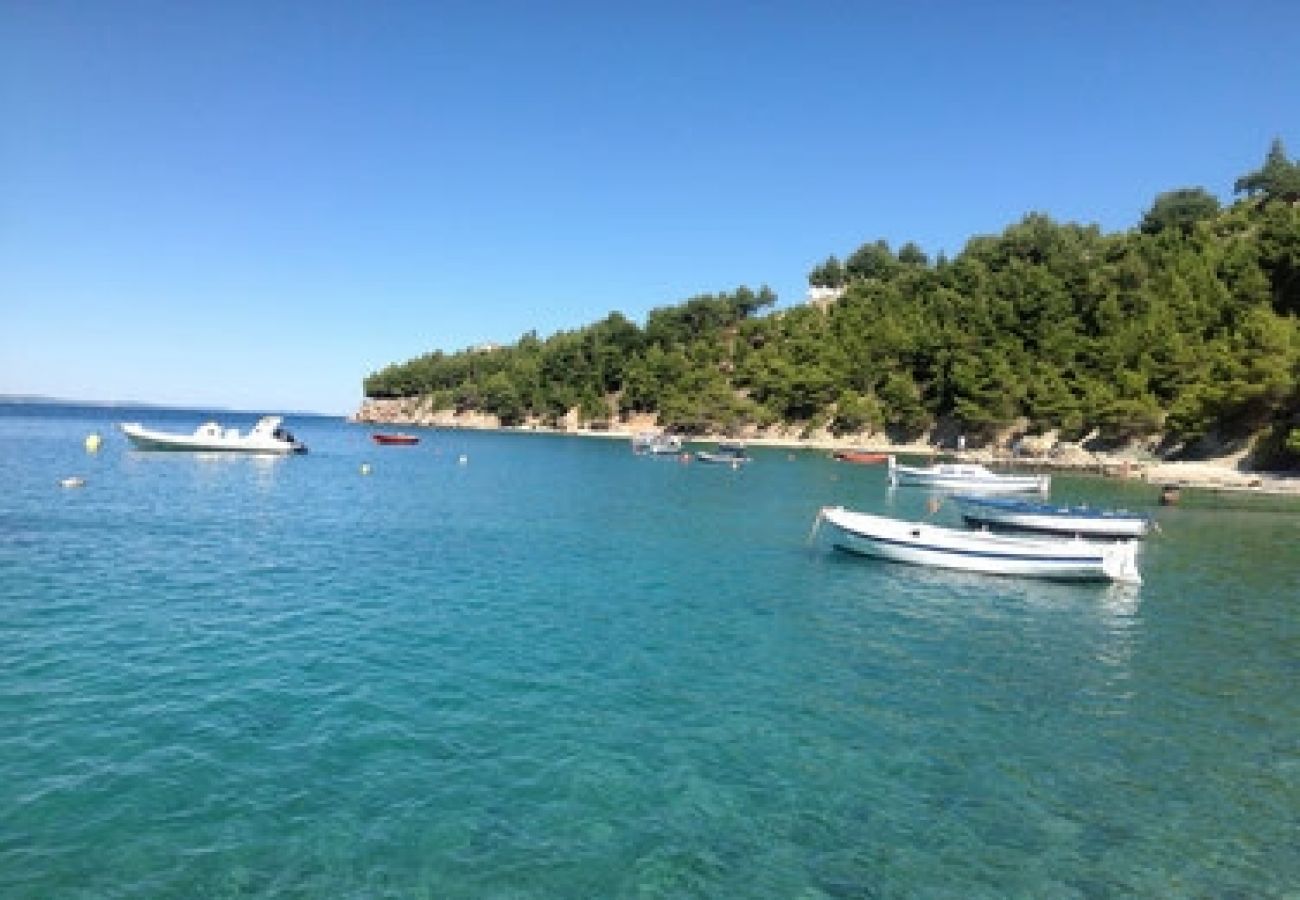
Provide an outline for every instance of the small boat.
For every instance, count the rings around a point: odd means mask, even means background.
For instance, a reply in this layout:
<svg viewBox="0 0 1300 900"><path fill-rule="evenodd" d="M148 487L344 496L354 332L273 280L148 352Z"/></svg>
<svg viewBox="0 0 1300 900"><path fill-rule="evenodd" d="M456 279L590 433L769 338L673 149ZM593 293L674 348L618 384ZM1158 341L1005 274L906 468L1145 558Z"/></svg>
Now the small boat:
<svg viewBox="0 0 1300 900"><path fill-rule="evenodd" d="M1049 492L1051 475L1017 475L996 473L979 464L963 463L943 463L927 467L916 467L899 464L892 454L888 458L890 485L916 485L975 492Z"/></svg>
<svg viewBox="0 0 1300 900"><path fill-rule="evenodd" d="M1136 562L1136 541L1123 541L1105 544L1072 539L1043 537L1029 538L960 530L851 511L839 506L820 509L814 528L824 521L833 527L832 545L843 551L900 562L992 574L1067 580L1109 580L1136 583L1141 581Z"/></svg>
<svg viewBox="0 0 1300 900"><path fill-rule="evenodd" d="M1085 506L1060 506L1008 498L956 497L963 519L970 525L1038 532L1076 535L1081 537L1140 538L1147 534L1152 525L1148 517L1123 510L1096 509Z"/></svg>
<svg viewBox="0 0 1300 900"><path fill-rule="evenodd" d="M420 439L418 436L402 433L374 433L370 436L374 442L381 445L414 445L419 443Z"/></svg>
<svg viewBox="0 0 1300 900"><path fill-rule="evenodd" d="M729 465L735 468L752 461L744 444L735 442L723 442L718 445L714 451L698 451L695 456L701 463Z"/></svg>
<svg viewBox="0 0 1300 900"><path fill-rule="evenodd" d="M640 454L661 455L676 455L682 452L682 441L679 436L667 434L646 432L634 436L632 440L633 451Z"/></svg>
<svg viewBox="0 0 1300 900"><path fill-rule="evenodd" d="M137 423L124 423L119 427L136 449L164 451L215 452L239 452L259 454L307 453L307 447L281 426L282 418L278 416L264 416L246 433L242 433L236 428L225 428L215 422L205 422L188 435L148 429Z"/></svg>
<svg viewBox="0 0 1300 900"><path fill-rule="evenodd" d="M835 451L832 457L838 461L859 464L878 464L888 462L889 454L854 450Z"/></svg>

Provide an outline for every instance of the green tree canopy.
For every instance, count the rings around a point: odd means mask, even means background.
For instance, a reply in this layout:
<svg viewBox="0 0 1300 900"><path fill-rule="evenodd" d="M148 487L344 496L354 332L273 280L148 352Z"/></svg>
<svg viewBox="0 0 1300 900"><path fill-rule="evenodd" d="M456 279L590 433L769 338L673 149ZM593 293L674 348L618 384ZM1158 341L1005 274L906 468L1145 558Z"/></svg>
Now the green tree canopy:
<svg viewBox="0 0 1300 900"><path fill-rule="evenodd" d="M1197 222L1212 218L1219 212L1220 202L1201 187L1179 189L1158 195L1153 205L1144 216L1140 225L1141 231L1148 234L1157 234L1167 229L1176 228L1185 233L1189 233Z"/></svg>
<svg viewBox="0 0 1300 900"><path fill-rule="evenodd" d="M1251 197L1262 193L1264 200L1282 200L1293 203L1300 199L1300 167L1288 158L1281 138L1275 138L1271 145L1263 166L1258 170L1246 174L1237 179L1234 188L1234 193L1244 193Z"/></svg>
<svg viewBox="0 0 1300 900"><path fill-rule="evenodd" d="M488 351L432 352L372 373L363 384L369 397L426 397L434 406L489 410L508 423L557 419L575 409L586 422L635 413L655 413L662 425L684 431L728 431L780 422L809 429L825 423L842 435L887 427L917 434L943 418L969 434L992 436L1014 427L1057 428L1073 438L1096 430L1111 438L1156 434L1187 442L1205 435L1269 432L1277 452L1300 462L1292 434L1300 424L1300 203L1287 201L1297 169L1276 141L1260 171L1242 177L1237 188L1265 199L1224 208L1202 188L1180 188L1157 196L1137 229L1112 234L1033 212L999 233L972 237L959 255L930 266L917 245L906 242L895 256L884 240L863 244L842 263L833 254L809 275L810 283L844 287L842 298L823 308L801 305L775 310L776 296L766 287L697 296L650 310L642 326L616 311L591 325L542 338L526 333L516 344Z"/></svg>

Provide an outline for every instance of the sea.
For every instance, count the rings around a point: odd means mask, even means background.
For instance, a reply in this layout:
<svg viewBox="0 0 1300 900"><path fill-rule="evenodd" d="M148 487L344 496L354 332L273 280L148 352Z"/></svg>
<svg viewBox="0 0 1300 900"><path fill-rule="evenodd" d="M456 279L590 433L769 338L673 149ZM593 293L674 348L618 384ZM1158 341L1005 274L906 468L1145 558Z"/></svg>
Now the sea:
<svg viewBox="0 0 1300 900"><path fill-rule="evenodd" d="M1160 527L1142 549L1140 587L1044 582L933 570L837 554L811 526L826 504L923 519L933 498L923 488L888 489L884 468L839 464L821 452L758 448L743 469L633 455L627 442L546 434L416 429L418 447L377 447L368 428L336 418L288 416L285 423L312 452L281 459L132 451L115 426L124 420L185 432L207 419L247 428L253 414L25 404L0 406L0 896L7 898L1259 898L1300 896L1300 507L1184 492L1181 506L1159 507L1158 486L1057 474L1052 499L1150 512ZM83 448L90 433L104 438L97 454ZM932 518L956 524L951 502Z"/></svg>

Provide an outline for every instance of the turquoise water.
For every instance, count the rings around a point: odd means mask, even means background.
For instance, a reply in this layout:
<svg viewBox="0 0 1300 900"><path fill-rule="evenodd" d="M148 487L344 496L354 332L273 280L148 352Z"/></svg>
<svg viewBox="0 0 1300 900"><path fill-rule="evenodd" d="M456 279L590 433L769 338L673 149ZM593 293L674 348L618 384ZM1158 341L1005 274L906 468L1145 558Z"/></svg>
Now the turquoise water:
<svg viewBox="0 0 1300 900"><path fill-rule="evenodd" d="M948 573L853 558L804 543L815 511L824 503L921 517L927 494L886 490L882 469L837 465L820 454L758 449L744 471L632 456L624 443L551 436L425 431L419 448L375 448L364 428L325 418L288 421L313 453L281 461L130 452L110 427L122 411L0 406L0 897L781 897L1282 897L1300 892L1300 514L1285 509L1194 505L1157 512L1164 531L1143 550L1141 589L1053 584ZM1060 476L1053 498L1155 509L1153 488ZM130 418L187 431L201 416L140 410ZM108 437L97 457L80 444L96 428ZM79 491L57 486L69 474L87 478Z"/></svg>

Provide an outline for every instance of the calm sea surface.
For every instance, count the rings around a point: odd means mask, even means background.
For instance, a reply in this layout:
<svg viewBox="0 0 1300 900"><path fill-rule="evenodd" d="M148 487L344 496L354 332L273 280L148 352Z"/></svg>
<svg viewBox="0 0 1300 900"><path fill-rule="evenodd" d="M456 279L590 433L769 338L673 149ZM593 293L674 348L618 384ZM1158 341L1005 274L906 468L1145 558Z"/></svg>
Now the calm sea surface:
<svg viewBox="0 0 1300 900"><path fill-rule="evenodd" d="M838 465L821 454L759 449L745 471L632 456L626 443L539 435L424 431L418 448L376 448L364 428L333 419L289 419L311 455L277 460L131 452L111 424L125 419L190 431L201 413L0 406L0 897L244 897L613 898L630 897L1297 897L1300 881L1300 509L1205 502L1157 511L1163 531L1143 549L1141 589L1055 584L948 573L848 557L805 544L815 510L827 504L922 517L926 493L887 490L881 468ZM1053 498L1155 509L1153 487L1058 476ZM104 450L90 457L81 442L94 429L106 435ZM69 474L88 480L81 490L57 486Z"/></svg>

